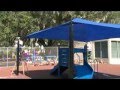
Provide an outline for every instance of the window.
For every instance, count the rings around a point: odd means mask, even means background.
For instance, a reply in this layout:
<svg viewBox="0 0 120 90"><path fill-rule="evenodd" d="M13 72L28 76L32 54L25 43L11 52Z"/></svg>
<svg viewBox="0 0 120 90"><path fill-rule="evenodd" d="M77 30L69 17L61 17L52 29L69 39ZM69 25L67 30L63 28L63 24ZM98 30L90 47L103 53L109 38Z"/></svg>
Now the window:
<svg viewBox="0 0 120 90"><path fill-rule="evenodd" d="M120 58L120 40L118 43L118 58Z"/></svg>
<svg viewBox="0 0 120 90"><path fill-rule="evenodd" d="M111 44L111 46L112 58L120 58L120 41L112 41Z"/></svg>
<svg viewBox="0 0 120 90"><path fill-rule="evenodd" d="M100 42L95 42L95 57L100 57Z"/></svg>
<svg viewBox="0 0 120 90"><path fill-rule="evenodd" d="M112 41L111 44L112 54L112 58L117 58L118 57L117 52L117 42L116 41Z"/></svg>
<svg viewBox="0 0 120 90"><path fill-rule="evenodd" d="M102 58L108 58L108 50L107 41L103 41L105 42L101 42L101 50Z"/></svg>
<svg viewBox="0 0 120 90"><path fill-rule="evenodd" d="M95 57L98 58L108 58L108 50L107 41L103 41L101 42L95 42Z"/></svg>

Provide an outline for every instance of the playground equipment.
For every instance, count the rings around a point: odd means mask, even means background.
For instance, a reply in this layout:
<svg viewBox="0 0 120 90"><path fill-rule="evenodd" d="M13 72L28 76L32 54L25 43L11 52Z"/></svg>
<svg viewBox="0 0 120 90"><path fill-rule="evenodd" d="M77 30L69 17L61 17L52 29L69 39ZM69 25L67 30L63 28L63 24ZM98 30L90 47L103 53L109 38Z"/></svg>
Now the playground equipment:
<svg viewBox="0 0 120 90"><path fill-rule="evenodd" d="M35 38L55 40L69 40L69 49L61 49L61 50L59 48L59 62L57 66L51 71L51 74L61 75L63 71L67 70L65 69L63 70L62 68L68 68L69 70L69 78L81 79L92 78L93 74L93 72L92 68L88 65L87 60L87 50L85 47L84 49L82 53L83 53L84 61L84 65L82 66L78 65L74 65L73 62L74 55L73 51L77 51L74 49L73 48L73 43L74 39L76 41L88 42L92 41L105 39L112 38L116 38L120 37L120 25L107 23L100 23L87 20L79 18L75 18L65 23L52 28L49 28L35 32L31 34L27 35L27 38ZM66 56L64 57L69 57L68 59L64 59L61 55L65 53L63 53L64 50L67 52L65 52ZM76 49L80 52L81 52L81 49ZM66 62L66 64L64 63L63 65L63 62ZM73 71L74 69L74 73Z"/></svg>
<svg viewBox="0 0 120 90"><path fill-rule="evenodd" d="M75 71L74 75L74 79L92 79L93 78L93 74L94 72L90 65L88 64L87 59L87 51L84 47L84 49L77 48L74 48L73 52L76 53L80 53L78 52L83 53L84 65L79 65L75 64L77 65L74 64L74 73ZM51 70L50 74L58 76L61 76L64 71L68 69L69 54L69 48L59 48L59 60L58 58L59 61L57 65Z"/></svg>

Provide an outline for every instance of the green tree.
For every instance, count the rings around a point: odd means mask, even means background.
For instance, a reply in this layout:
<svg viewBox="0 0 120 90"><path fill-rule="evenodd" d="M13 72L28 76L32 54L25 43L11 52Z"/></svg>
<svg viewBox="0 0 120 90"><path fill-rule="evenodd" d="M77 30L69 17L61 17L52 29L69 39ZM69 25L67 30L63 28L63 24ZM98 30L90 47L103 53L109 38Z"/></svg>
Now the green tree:
<svg viewBox="0 0 120 90"><path fill-rule="evenodd" d="M25 36L33 32L37 31L50 27L56 26L77 17L99 22L114 23L120 23L120 11L0 11L0 31L1 29L0 38L0 46L12 46L14 45L14 41L17 36L20 36L22 40L23 40L25 45L30 45L30 43L39 42L41 44L45 45L45 40L43 39L35 39L31 40L29 39L25 39ZM48 40L48 46L56 45L60 42L62 45L66 45L67 43L66 41L62 40L56 41L58 40Z"/></svg>

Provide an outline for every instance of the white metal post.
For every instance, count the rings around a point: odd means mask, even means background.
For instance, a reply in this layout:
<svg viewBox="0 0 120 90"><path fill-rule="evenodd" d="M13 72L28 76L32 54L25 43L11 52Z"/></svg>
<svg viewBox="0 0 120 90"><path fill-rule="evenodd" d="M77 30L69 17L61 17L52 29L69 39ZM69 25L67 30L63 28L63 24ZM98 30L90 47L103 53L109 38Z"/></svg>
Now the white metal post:
<svg viewBox="0 0 120 90"><path fill-rule="evenodd" d="M111 41L112 40L108 39L108 63L112 62L111 61L111 57L112 59L111 54Z"/></svg>

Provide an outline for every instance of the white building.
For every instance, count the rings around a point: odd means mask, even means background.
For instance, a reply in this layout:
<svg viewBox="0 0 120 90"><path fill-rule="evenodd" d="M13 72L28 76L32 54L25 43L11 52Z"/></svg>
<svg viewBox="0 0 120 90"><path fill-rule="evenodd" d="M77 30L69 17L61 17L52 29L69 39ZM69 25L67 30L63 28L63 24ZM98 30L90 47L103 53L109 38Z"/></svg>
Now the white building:
<svg viewBox="0 0 120 90"><path fill-rule="evenodd" d="M110 38L112 39L107 39L103 40L95 41L92 43L93 47L93 51L92 49L93 53L92 56L93 54L93 59L96 59L94 58L99 59L100 59L104 61L105 62L109 63L110 64L120 64L120 38Z"/></svg>
<svg viewBox="0 0 120 90"><path fill-rule="evenodd" d="M92 60L96 59L101 60L104 62L111 64L120 64L120 38L110 38L112 39L107 39L94 41L88 44L91 44L92 56ZM74 49L75 47L78 48L83 48L85 44L86 43L80 42L76 42L78 43L75 43Z"/></svg>

